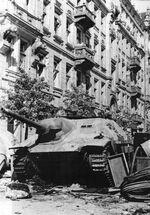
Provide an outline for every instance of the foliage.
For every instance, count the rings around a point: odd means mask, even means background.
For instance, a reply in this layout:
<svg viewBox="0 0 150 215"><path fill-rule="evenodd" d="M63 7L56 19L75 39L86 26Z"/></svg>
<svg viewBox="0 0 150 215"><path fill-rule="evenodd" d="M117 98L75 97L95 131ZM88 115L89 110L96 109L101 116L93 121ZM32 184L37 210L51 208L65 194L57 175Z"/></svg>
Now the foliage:
<svg viewBox="0 0 150 215"><path fill-rule="evenodd" d="M74 117L95 117L96 115L96 111L95 113L96 108L94 98L89 95L88 91L84 90L83 86L75 87L73 84L72 86L72 90L70 91L68 90L65 94L63 98L64 104L64 109L67 115L67 116Z"/></svg>
<svg viewBox="0 0 150 215"><path fill-rule="evenodd" d="M34 79L29 76L25 71L21 70L19 76L16 80L14 84L14 90L8 91L8 99L5 101L3 101L3 106L27 118L35 121L50 117L54 116L55 115L56 109L51 103L53 99L53 95L43 92L45 91L49 88L48 83L44 81L44 78Z"/></svg>

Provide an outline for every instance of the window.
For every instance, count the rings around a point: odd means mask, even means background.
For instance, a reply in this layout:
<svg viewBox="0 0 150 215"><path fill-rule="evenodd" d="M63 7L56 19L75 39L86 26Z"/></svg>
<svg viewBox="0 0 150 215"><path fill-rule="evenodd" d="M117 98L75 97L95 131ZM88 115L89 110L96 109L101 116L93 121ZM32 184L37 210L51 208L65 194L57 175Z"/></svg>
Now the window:
<svg viewBox="0 0 150 215"><path fill-rule="evenodd" d="M101 14L101 22L102 30L104 33L105 27L105 15L103 14Z"/></svg>
<svg viewBox="0 0 150 215"><path fill-rule="evenodd" d="M25 40L21 39L20 42L20 67L23 69L27 68L26 67L26 61L24 60L26 60L25 56L26 57L25 51L26 51L28 44Z"/></svg>
<svg viewBox="0 0 150 215"><path fill-rule="evenodd" d="M99 42L98 41L98 37L95 33L94 35L94 49L95 53L97 50L96 46L97 46Z"/></svg>
<svg viewBox="0 0 150 215"><path fill-rule="evenodd" d="M72 23L72 21L67 17L66 25L67 37L67 41L70 42L70 26Z"/></svg>
<svg viewBox="0 0 150 215"><path fill-rule="evenodd" d="M72 64L71 66L68 62L66 65L66 88L68 91L70 87L69 83L70 77L70 71L72 67Z"/></svg>
<svg viewBox="0 0 150 215"><path fill-rule="evenodd" d="M101 91L100 96L101 94L100 100L101 98L101 104L104 104L104 99L105 87L105 83L103 82L101 82Z"/></svg>
<svg viewBox="0 0 150 215"><path fill-rule="evenodd" d="M59 80L60 66L61 59L55 56L54 57L54 66L53 75L53 79L54 87L55 87L59 88L60 85Z"/></svg>
<svg viewBox="0 0 150 215"><path fill-rule="evenodd" d="M7 125L7 130L13 134L14 132L14 120L11 118L12 119L8 118Z"/></svg>
<svg viewBox="0 0 150 215"><path fill-rule="evenodd" d="M94 78L94 91L95 101L98 102L98 79Z"/></svg>
<svg viewBox="0 0 150 215"><path fill-rule="evenodd" d="M81 71L78 70L77 73L77 86L80 86L82 81L82 75Z"/></svg>
<svg viewBox="0 0 150 215"><path fill-rule="evenodd" d="M25 52L27 48L27 44L29 44L27 42L21 39L20 44L20 52Z"/></svg>
<svg viewBox="0 0 150 215"><path fill-rule="evenodd" d="M91 86L90 79L90 75L87 74L85 78L86 82L86 90L89 90Z"/></svg>
<svg viewBox="0 0 150 215"><path fill-rule="evenodd" d="M58 32L58 30L61 24L60 20L56 17L54 17L54 30L56 35Z"/></svg>
<svg viewBox="0 0 150 215"><path fill-rule="evenodd" d="M91 48L90 41L90 36L89 35L85 35L85 43L88 48Z"/></svg>
<svg viewBox="0 0 150 215"><path fill-rule="evenodd" d="M77 43L80 44L82 43L82 32L78 27L77 29Z"/></svg>

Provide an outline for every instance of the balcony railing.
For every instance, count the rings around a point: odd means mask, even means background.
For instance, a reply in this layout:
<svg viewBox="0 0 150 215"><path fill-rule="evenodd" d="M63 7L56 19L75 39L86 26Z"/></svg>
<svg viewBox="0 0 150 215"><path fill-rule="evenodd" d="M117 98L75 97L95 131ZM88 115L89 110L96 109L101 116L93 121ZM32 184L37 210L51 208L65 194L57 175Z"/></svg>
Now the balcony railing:
<svg viewBox="0 0 150 215"><path fill-rule="evenodd" d="M76 65L83 67L91 68L93 67L95 63L94 62L94 54L92 50L88 48L85 44L82 44L78 46L75 46L75 51Z"/></svg>
<svg viewBox="0 0 150 215"><path fill-rule="evenodd" d="M84 5L78 6L77 5L76 10L74 16L76 24L77 23L81 25L86 30L94 26L95 24L94 18L94 14L89 10L87 6L83 4Z"/></svg>
<svg viewBox="0 0 150 215"><path fill-rule="evenodd" d="M135 71L133 72L138 72L141 68L140 63L140 59L136 56L135 56L131 58L130 63L130 67L129 65L130 70Z"/></svg>

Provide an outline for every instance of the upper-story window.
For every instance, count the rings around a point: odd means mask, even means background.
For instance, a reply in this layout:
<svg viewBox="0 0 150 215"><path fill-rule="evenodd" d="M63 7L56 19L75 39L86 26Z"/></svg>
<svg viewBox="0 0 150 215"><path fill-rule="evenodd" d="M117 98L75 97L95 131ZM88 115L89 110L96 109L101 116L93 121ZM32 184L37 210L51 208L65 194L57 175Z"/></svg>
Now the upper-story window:
<svg viewBox="0 0 150 215"><path fill-rule="evenodd" d="M67 38L67 42L71 43L71 40L70 35L71 31L70 26L71 28L72 20L68 17L67 16L66 26Z"/></svg>
<svg viewBox="0 0 150 215"><path fill-rule="evenodd" d="M57 34L61 24L61 22L59 18L55 16L54 19L54 28L55 34Z"/></svg>
<svg viewBox="0 0 150 215"><path fill-rule="evenodd" d="M102 12L101 17L101 24L102 30L104 33L105 29L105 16Z"/></svg>
<svg viewBox="0 0 150 215"><path fill-rule="evenodd" d="M94 38L94 48L95 54L97 54L97 50L98 46L97 46L99 42L98 39L98 37L95 33Z"/></svg>
<svg viewBox="0 0 150 215"><path fill-rule="evenodd" d="M100 98L101 104L104 104L104 100L105 92L105 85L107 85L103 82L101 82L101 86L100 87L101 89L100 94Z"/></svg>
<svg viewBox="0 0 150 215"><path fill-rule="evenodd" d="M27 48L28 42L22 39L21 38L20 45L20 52L24 52L23 53L25 52Z"/></svg>
<svg viewBox="0 0 150 215"><path fill-rule="evenodd" d="M77 43L80 44L83 42L82 34L82 30L79 28L77 28Z"/></svg>
<svg viewBox="0 0 150 215"><path fill-rule="evenodd" d="M99 84L98 79L94 78L94 91L95 101L98 102L98 82Z"/></svg>
<svg viewBox="0 0 150 215"><path fill-rule="evenodd" d="M85 37L85 43L88 48L91 48L90 41L90 35L86 34Z"/></svg>
<svg viewBox="0 0 150 215"><path fill-rule="evenodd" d="M20 64L21 68L25 69L26 65L26 61L25 63L26 59L26 52L25 54L28 44L28 42L22 39L20 41Z"/></svg>
<svg viewBox="0 0 150 215"><path fill-rule="evenodd" d="M72 66L72 64L71 66L68 62L66 65L66 89L69 90L70 88L70 80L71 74L70 73Z"/></svg>
<svg viewBox="0 0 150 215"><path fill-rule="evenodd" d="M56 0L55 4L55 8L54 21L54 28L55 34L61 34L61 23L62 15L63 11L61 7L62 6L60 2Z"/></svg>
<svg viewBox="0 0 150 215"><path fill-rule="evenodd" d="M54 66L53 75L53 79L54 87L60 88L59 87L60 85L59 80L60 68L61 64L60 66L61 60L61 59L55 56L54 57Z"/></svg>

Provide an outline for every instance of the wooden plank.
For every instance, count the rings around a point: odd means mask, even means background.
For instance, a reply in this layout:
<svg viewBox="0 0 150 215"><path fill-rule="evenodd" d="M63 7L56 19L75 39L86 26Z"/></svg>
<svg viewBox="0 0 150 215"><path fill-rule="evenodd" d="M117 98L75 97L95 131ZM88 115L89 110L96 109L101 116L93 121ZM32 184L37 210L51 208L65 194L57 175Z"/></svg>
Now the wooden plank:
<svg viewBox="0 0 150 215"><path fill-rule="evenodd" d="M128 175L129 171L129 170L126 160L124 153L122 153L112 156L109 157L108 160L109 165L111 172L115 187L119 187L123 181L126 176Z"/></svg>
<svg viewBox="0 0 150 215"><path fill-rule="evenodd" d="M150 166L150 158L148 157L136 157L137 171L139 171L149 166Z"/></svg>

